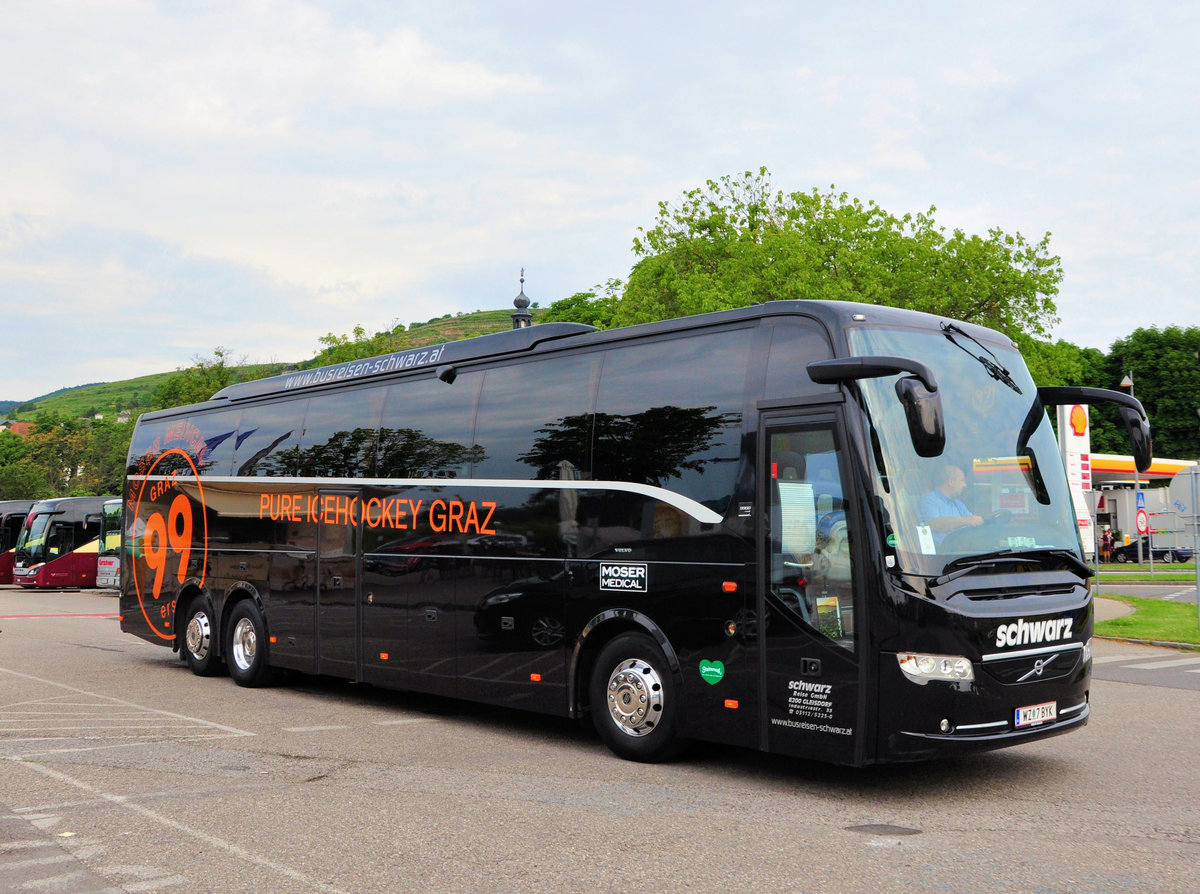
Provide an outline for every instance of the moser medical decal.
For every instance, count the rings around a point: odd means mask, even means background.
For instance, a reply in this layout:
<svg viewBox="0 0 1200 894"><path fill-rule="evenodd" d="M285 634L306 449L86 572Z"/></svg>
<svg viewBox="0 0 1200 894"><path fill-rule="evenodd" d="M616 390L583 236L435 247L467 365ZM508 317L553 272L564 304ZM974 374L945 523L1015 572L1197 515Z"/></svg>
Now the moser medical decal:
<svg viewBox="0 0 1200 894"><path fill-rule="evenodd" d="M643 563L625 563L603 562L600 565L600 579L599 588L603 591L621 591L648 592L648 566Z"/></svg>
<svg viewBox="0 0 1200 894"><path fill-rule="evenodd" d="M1073 629L1073 618L1055 618L1046 620L1030 621L1022 619L1012 623L999 626L996 631L995 640L996 647L1015 646L1054 642L1070 639Z"/></svg>

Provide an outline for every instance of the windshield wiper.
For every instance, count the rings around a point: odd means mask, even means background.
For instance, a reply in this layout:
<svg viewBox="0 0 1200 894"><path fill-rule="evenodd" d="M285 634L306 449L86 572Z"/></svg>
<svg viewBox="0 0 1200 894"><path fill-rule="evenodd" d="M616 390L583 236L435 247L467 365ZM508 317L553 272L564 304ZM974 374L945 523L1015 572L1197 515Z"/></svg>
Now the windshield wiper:
<svg viewBox="0 0 1200 894"><path fill-rule="evenodd" d="M1079 556L1070 550L1061 548L1041 548L1023 549L1011 548L988 553L964 557L952 561L945 567L954 569L943 574L930 582L930 587L937 587L963 576L981 567L1002 564L1019 564L1030 561L1044 561L1048 559L1056 559L1067 562L1084 577L1093 576L1094 572Z"/></svg>
<svg viewBox="0 0 1200 894"><path fill-rule="evenodd" d="M948 340L979 362L987 371L992 378L1004 384L1018 394L1023 393L1012 378L1010 371L1001 364L995 354L982 343L954 323L948 323L942 322L941 327ZM977 355L955 340L950 333L955 333L973 342L989 356Z"/></svg>

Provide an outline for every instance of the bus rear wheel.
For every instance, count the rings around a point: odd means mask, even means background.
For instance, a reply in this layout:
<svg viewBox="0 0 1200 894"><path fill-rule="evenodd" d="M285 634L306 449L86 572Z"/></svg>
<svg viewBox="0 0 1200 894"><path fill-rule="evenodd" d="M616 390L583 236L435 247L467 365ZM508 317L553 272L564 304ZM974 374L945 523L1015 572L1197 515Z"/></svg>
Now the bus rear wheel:
<svg viewBox="0 0 1200 894"><path fill-rule="evenodd" d="M197 596L189 603L185 616L184 639L182 651L184 659L193 673L198 676L216 676L224 670L223 665L216 652L217 643L215 617L211 602L206 596Z"/></svg>
<svg viewBox="0 0 1200 894"><path fill-rule="evenodd" d="M595 664L589 689L591 713L595 727L604 743L621 758L640 762L659 762L675 756L680 748L676 727L677 705L677 687L663 650L654 640L644 634L628 633L616 637L601 650Z"/></svg>
<svg viewBox="0 0 1200 894"><path fill-rule="evenodd" d="M246 599L236 605L231 613L226 627L227 633L226 653L230 675L239 686L256 687L266 685L270 680L267 662L267 642L265 624L262 614L253 601Z"/></svg>

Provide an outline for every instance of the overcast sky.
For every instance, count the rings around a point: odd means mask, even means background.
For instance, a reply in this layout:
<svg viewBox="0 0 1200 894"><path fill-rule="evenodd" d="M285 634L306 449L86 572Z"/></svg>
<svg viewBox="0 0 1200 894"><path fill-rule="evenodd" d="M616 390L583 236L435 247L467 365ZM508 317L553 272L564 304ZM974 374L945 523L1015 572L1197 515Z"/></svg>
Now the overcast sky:
<svg viewBox="0 0 1200 894"><path fill-rule="evenodd" d="M636 229L653 225L658 205L719 176L767 166L775 188L790 192L831 186L897 214L935 207L939 226L983 234L995 226L1037 240L1048 230L1065 271L1056 337L1103 349L1138 326L1200 325L1197 265L1200 236L1199 5L1188 3L963 3L649 2L582 5L557 2L194 2L5 0L0 9L0 399L27 400L57 388L172 370L220 346L252 361L296 361L316 354L319 336L362 324L369 332L453 312L510 307L524 265L526 295L543 305L629 273Z"/></svg>

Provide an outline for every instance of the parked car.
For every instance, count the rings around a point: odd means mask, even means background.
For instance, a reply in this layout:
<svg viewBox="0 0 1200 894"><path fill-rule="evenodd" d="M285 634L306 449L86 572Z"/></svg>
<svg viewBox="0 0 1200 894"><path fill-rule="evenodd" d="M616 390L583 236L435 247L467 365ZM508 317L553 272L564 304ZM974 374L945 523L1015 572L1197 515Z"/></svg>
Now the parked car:
<svg viewBox="0 0 1200 894"><path fill-rule="evenodd" d="M1153 557L1155 561L1166 563L1191 561L1193 555L1192 548L1182 547L1155 546L1153 548ZM1121 563L1138 562L1138 546L1136 541L1132 541L1128 544L1116 547L1112 551L1113 561ZM1148 561L1151 554L1151 544L1149 536L1142 536L1142 561Z"/></svg>

